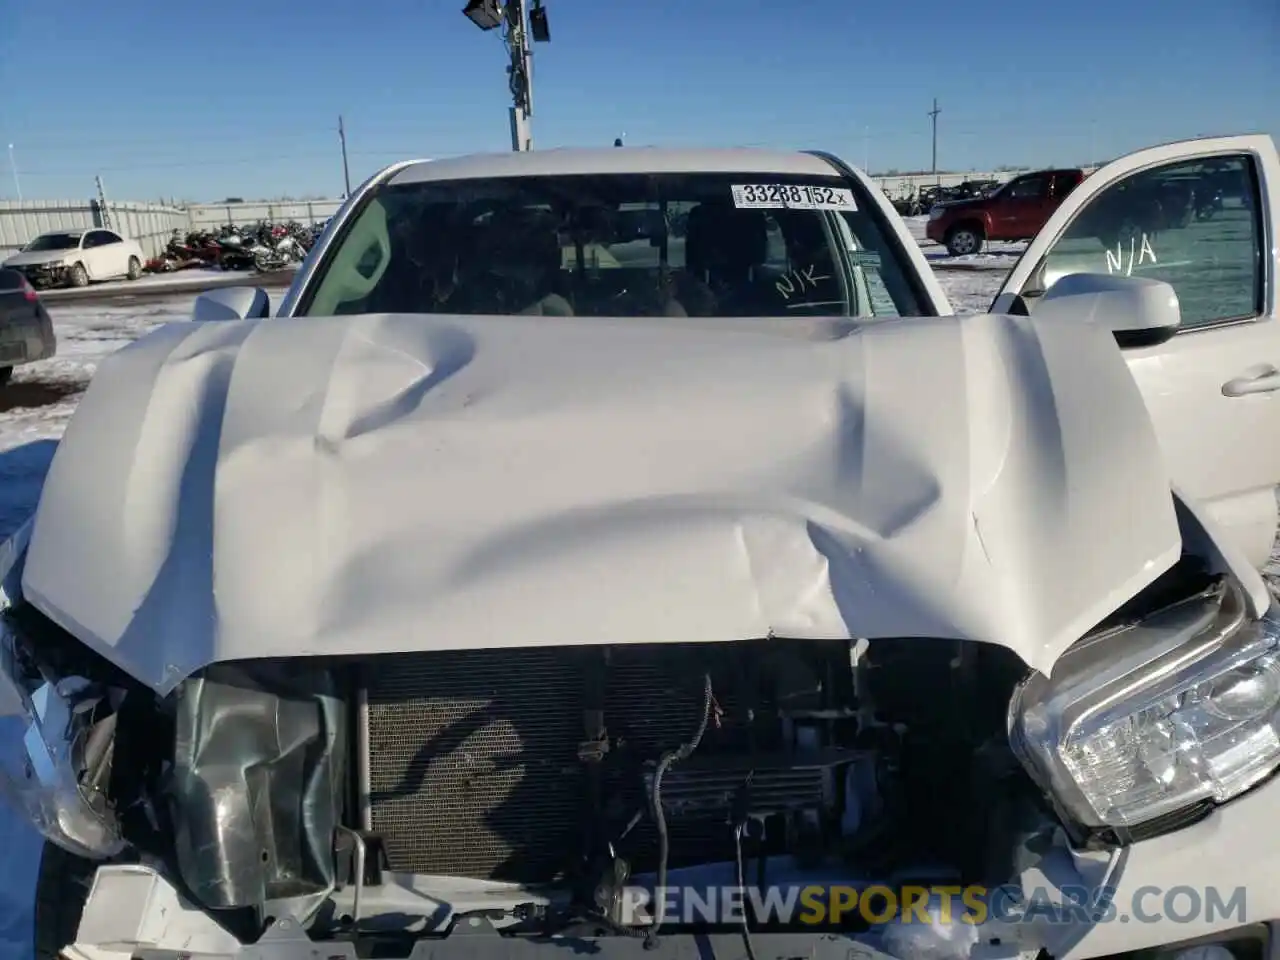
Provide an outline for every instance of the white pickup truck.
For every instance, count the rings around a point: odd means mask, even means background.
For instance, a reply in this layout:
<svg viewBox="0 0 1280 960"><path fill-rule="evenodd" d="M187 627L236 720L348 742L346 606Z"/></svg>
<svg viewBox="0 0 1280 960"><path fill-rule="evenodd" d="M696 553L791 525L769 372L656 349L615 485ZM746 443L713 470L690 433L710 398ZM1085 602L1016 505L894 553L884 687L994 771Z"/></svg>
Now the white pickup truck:
<svg viewBox="0 0 1280 960"><path fill-rule="evenodd" d="M367 181L334 217L274 315L262 289L222 289L199 299L194 322L164 326L101 365L55 456L35 518L4 548L0 711L24 731L0 765L0 783L47 839L34 937L39 956L336 960L366 956L726 958L1276 956L1280 916L1280 615L1262 573L1276 537L1280 452L1280 317L1277 308L1280 161L1269 137L1243 136L1168 144L1123 157L1087 178L1035 238L987 314L956 316L901 219L865 175L829 155L739 150L559 150L396 164Z"/></svg>

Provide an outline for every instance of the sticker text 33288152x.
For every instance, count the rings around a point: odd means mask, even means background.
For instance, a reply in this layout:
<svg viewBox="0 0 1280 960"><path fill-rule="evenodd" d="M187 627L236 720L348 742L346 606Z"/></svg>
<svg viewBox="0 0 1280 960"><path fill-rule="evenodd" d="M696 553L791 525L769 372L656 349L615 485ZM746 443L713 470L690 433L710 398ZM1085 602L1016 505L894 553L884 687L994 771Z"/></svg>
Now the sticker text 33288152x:
<svg viewBox="0 0 1280 960"><path fill-rule="evenodd" d="M856 211L856 206L852 192L847 188L817 185L773 184L748 184L731 186L734 206L741 209L774 209L839 210Z"/></svg>

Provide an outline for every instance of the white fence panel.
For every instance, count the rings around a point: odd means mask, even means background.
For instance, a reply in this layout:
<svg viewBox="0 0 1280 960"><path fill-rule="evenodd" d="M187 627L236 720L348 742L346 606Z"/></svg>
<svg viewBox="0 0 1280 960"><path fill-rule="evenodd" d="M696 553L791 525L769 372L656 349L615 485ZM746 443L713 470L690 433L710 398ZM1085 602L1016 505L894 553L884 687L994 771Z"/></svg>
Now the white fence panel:
<svg viewBox="0 0 1280 960"><path fill-rule="evenodd" d="M261 221L280 223L292 221L307 225L323 222L336 213L343 201L338 198L306 201L267 201L225 204L212 204L194 205L188 208L192 229L215 229L224 225L239 226L250 226Z"/></svg>
<svg viewBox="0 0 1280 960"><path fill-rule="evenodd" d="M102 211L94 200L29 200L25 201L0 201L0 258L15 252L36 236L46 232L60 230L82 230L105 226ZM154 256L166 243L173 230L187 230L189 222L187 211L154 204L108 202L106 211L112 230L139 241L148 257Z"/></svg>
<svg viewBox="0 0 1280 960"><path fill-rule="evenodd" d="M149 204L129 203L113 203L109 201L107 207L112 229L122 235L138 241L147 257L155 257L166 245L174 230L184 233L189 230L190 220L186 210Z"/></svg>
<svg viewBox="0 0 1280 960"><path fill-rule="evenodd" d="M15 251L39 234L49 231L83 229L94 226L94 211L89 201L50 200L46 201L0 201L0 255L6 255Z"/></svg>

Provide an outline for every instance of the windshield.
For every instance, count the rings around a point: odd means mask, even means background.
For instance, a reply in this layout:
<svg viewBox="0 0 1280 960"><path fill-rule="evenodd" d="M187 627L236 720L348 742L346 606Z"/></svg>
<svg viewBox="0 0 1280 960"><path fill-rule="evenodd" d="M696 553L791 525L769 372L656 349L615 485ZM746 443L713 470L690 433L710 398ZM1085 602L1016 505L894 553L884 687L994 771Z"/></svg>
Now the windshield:
<svg viewBox="0 0 1280 960"><path fill-rule="evenodd" d="M52 233L38 236L23 249L29 252L52 251L59 250L74 249L78 247L81 235L77 233Z"/></svg>
<svg viewBox="0 0 1280 960"><path fill-rule="evenodd" d="M299 299L298 315L372 313L436 313L585 316L755 317L919 315L923 310L897 249L846 182L834 177L787 177L763 175L671 174L526 177L422 182L380 187L344 230Z"/></svg>

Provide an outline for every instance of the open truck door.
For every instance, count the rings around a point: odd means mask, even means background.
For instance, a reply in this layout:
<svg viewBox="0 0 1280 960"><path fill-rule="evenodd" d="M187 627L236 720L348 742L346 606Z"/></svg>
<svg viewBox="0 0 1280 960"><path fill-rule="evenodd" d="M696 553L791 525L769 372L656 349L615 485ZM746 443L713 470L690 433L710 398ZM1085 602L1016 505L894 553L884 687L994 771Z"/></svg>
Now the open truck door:
<svg viewBox="0 0 1280 960"><path fill-rule="evenodd" d="M1272 552L1277 528L1277 488L1280 484L1280 309L1277 302L1277 270L1280 265L1280 161L1274 141L1264 134L1183 141L1141 150L1109 163L1090 176L1069 195L1022 255L991 306L992 313L1030 314L1053 299L1060 310L1065 301L1045 294L1063 277L1074 274L1120 275L1164 281L1175 291L1181 321L1163 336L1119 342L1150 411L1173 482L1181 493L1196 500L1256 567L1265 566Z"/></svg>

